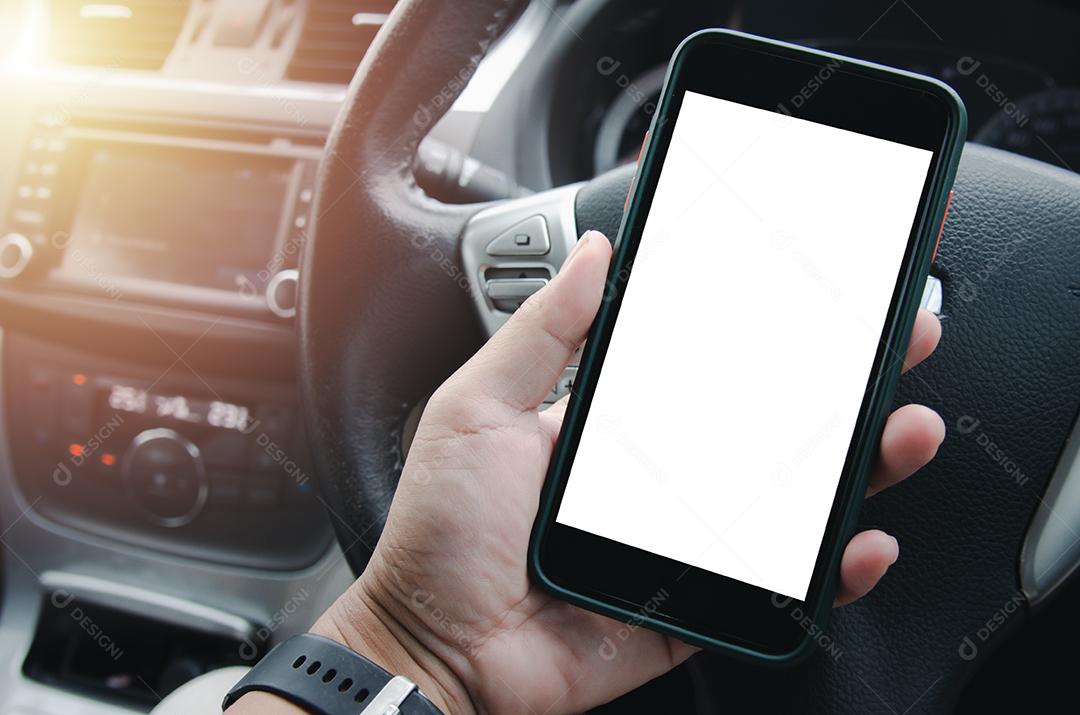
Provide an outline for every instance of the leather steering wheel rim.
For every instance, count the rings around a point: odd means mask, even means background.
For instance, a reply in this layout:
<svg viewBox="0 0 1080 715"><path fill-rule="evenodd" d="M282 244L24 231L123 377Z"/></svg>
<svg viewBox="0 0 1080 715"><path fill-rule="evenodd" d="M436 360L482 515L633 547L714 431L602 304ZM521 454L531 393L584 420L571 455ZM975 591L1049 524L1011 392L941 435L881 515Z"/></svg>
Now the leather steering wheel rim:
<svg viewBox="0 0 1080 715"><path fill-rule="evenodd" d="M298 320L301 395L317 479L348 562L357 574L365 567L381 529L404 462L402 438L408 414L483 342L466 282L462 279L457 242L468 219L480 207L443 204L424 195L411 173L418 142L451 105L491 45L528 3L523 0L485 0L460 4L426 0L408 0L397 4L358 68L329 137L318 177L312 224L301 261Z"/></svg>
<svg viewBox="0 0 1080 715"><path fill-rule="evenodd" d="M861 521L899 536L901 559L871 596L835 614L823 636L825 647L795 669L763 670L702 654L690 662L702 711L742 705L760 710L847 713L948 712L970 675L1027 619L1027 599L1018 574L1024 539L1080 405L1080 313L1075 304L1080 260L1080 178L1069 172L1007 153L972 145L966 148L934 273L943 281L943 340L937 354L902 380L897 403L920 402L940 411L950 432L936 460L918 476L868 502ZM315 216L302 261L298 317L301 391L316 477L346 557L356 573L362 570L378 537L404 461L401 440L408 415L485 340L461 256L460 237L479 206L449 206L430 199L416 186L411 169L416 146L428 128L448 108L483 54L526 4L523 0L483 0L465 3L401 1L358 69L328 144L318 183ZM594 179L576 194L576 226L615 233L632 170L624 167ZM1001 453L1023 473L1023 481L1002 465Z"/></svg>

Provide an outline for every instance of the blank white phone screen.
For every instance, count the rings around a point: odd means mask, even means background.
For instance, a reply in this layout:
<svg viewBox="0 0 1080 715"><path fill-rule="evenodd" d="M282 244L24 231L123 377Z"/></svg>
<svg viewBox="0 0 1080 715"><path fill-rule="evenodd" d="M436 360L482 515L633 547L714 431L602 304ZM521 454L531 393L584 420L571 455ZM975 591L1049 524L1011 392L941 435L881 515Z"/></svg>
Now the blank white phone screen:
<svg viewBox="0 0 1080 715"><path fill-rule="evenodd" d="M930 151L686 91L556 520L556 522L801 600L805 599L932 158Z"/></svg>

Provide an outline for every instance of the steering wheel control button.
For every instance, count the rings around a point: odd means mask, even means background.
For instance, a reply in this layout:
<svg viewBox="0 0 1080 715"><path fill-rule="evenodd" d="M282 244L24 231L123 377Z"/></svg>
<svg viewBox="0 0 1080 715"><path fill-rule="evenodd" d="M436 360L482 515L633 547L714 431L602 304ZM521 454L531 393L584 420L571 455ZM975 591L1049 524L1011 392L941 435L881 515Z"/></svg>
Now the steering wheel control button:
<svg viewBox="0 0 1080 715"><path fill-rule="evenodd" d="M469 219L462 232L461 245L462 268L469 285L468 293L474 304L486 334L491 335L506 322L519 303L512 301L493 301L488 292L488 282L501 279L551 279L576 243L578 236L575 213L576 199L583 184L571 184L556 189L508 201L480 210ZM508 234L507 241L515 246L509 250L520 251L525 247L516 245L514 239L518 226L543 225L546 229L537 240L530 236L530 244L546 236L549 247L544 255L515 254L508 256L493 256L488 250L499 251L499 239Z"/></svg>
<svg viewBox="0 0 1080 715"><path fill-rule="evenodd" d="M552 388L544 402L546 403L554 403L571 392L576 376L577 366L570 366L564 372L556 383Z"/></svg>
<svg viewBox="0 0 1080 715"><path fill-rule="evenodd" d="M296 313L299 272L295 269L286 269L275 274L270 280L267 286L265 298L267 306L274 315L284 319L292 319Z"/></svg>
<svg viewBox="0 0 1080 715"><path fill-rule="evenodd" d="M487 281L486 292L497 309L513 313L526 299L541 289L548 283L548 279L538 278L509 278L507 279L495 279Z"/></svg>
<svg viewBox="0 0 1080 715"><path fill-rule="evenodd" d="M536 215L523 220L501 233L488 244L486 251L491 256L538 256L548 254L551 244L546 221L542 215Z"/></svg>
<svg viewBox="0 0 1080 715"><path fill-rule="evenodd" d="M123 459L122 471L135 502L159 525L167 527L183 526L196 518L207 501L208 488L205 467L198 447L171 429L151 429L140 433L134 438Z"/></svg>
<svg viewBox="0 0 1080 715"><path fill-rule="evenodd" d="M26 268L33 256L33 247L29 239L18 233L8 233L0 239L0 278L13 279L20 275Z"/></svg>

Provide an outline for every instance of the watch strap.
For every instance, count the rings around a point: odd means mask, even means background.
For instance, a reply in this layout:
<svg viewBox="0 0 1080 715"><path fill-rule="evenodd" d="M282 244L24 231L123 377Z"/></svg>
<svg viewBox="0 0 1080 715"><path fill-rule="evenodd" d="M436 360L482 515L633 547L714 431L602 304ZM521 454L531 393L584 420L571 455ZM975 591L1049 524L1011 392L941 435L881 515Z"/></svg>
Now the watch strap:
<svg viewBox="0 0 1080 715"><path fill-rule="evenodd" d="M247 692L260 691L272 693L319 715L440 715L439 709L421 693L414 683L402 676L393 676L381 667L336 641L306 632L278 644L248 672L226 695L222 708L226 709Z"/></svg>

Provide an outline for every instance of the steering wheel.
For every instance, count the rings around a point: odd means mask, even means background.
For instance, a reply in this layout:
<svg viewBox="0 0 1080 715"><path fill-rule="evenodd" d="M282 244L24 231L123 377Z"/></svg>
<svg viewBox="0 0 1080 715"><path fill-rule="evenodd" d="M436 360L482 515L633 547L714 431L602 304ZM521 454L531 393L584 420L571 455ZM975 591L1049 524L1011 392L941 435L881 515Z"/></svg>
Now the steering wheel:
<svg viewBox="0 0 1080 715"><path fill-rule="evenodd" d="M1080 404L1080 179L1069 171L974 144L965 150L934 272L941 281L944 336L936 355L904 377L897 403L922 402L941 412L950 432L935 461L917 477L867 502L861 521L899 536L904 555L872 595L838 612L820 639L830 644L798 667L767 671L702 654L689 661L702 711L750 702L756 709L840 713L947 712L970 676L1080 560L1069 522L1078 501L1059 476L1047 492ZM302 396L318 482L349 564L359 574L377 540L403 464L408 425L427 396L505 320L514 303L554 273L581 231L593 227L615 237L632 169L618 169L587 182L497 204L449 206L426 196L415 184L411 166L420 139L451 103L489 47L527 3L523 0L476 0L466 3L415 0L400 2L357 71L332 132L317 183L316 216L303 256L298 316ZM542 255L491 256L487 245L522 221L549 249ZM670 368L657 365L652 380Z"/></svg>

